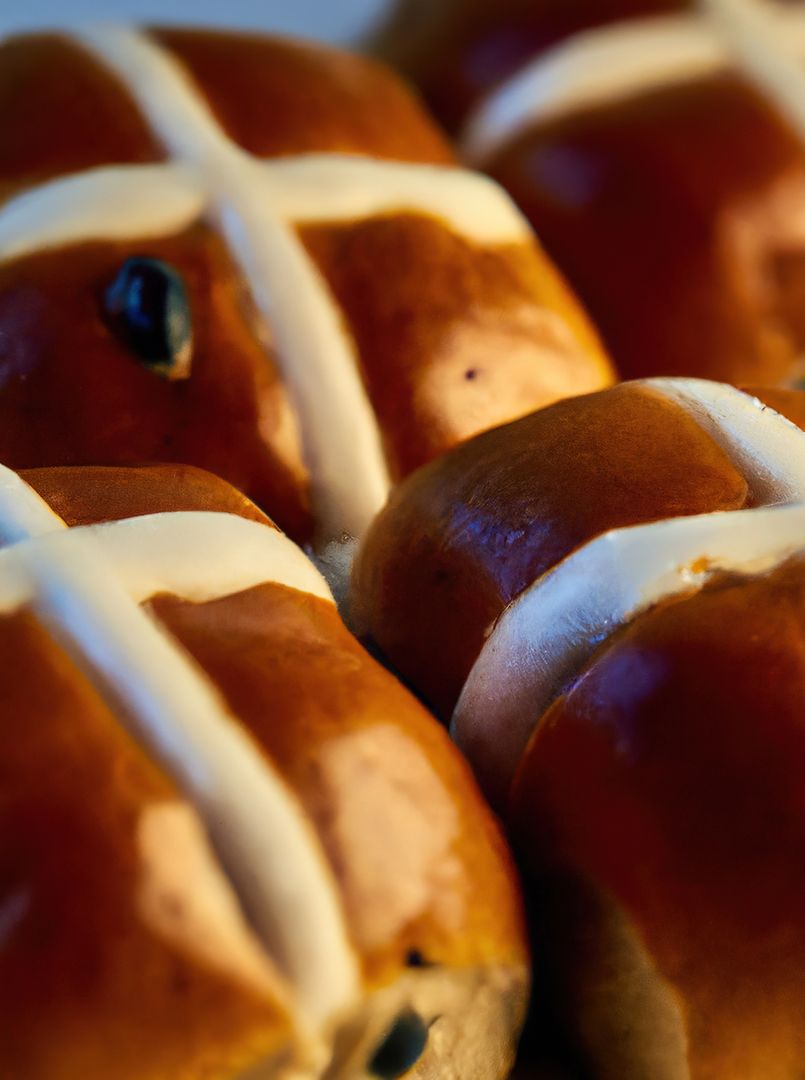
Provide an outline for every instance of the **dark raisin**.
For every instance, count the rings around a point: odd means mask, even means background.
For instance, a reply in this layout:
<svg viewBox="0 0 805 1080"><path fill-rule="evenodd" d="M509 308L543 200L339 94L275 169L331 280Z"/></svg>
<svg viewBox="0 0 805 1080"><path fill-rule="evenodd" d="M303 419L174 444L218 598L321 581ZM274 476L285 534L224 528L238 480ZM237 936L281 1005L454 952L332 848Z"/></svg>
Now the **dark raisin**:
<svg viewBox="0 0 805 1080"><path fill-rule="evenodd" d="M104 294L104 310L109 327L141 363L158 373L172 379L186 377L189 373L192 344L192 320L188 298L182 277L174 268L161 260L145 257L131 257L125 261Z"/></svg>

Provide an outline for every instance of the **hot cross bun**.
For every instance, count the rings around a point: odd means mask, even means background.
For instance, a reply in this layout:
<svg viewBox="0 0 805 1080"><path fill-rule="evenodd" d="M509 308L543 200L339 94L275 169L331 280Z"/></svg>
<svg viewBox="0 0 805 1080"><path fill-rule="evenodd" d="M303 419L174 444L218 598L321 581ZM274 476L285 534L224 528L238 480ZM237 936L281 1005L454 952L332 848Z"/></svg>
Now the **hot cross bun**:
<svg viewBox="0 0 805 1080"><path fill-rule="evenodd" d="M394 481L467 436L567 394L595 389L611 380L611 369L591 326L510 200L492 181L458 167L446 142L397 79L370 61L320 47L252 36L194 31L139 31L107 28L11 39L0 46L0 459L13 467L182 461L211 469L243 489L300 541L361 534Z"/></svg>
<svg viewBox="0 0 805 1080"><path fill-rule="evenodd" d="M342 625L323 579L299 549L225 482L184 465L147 468L0 469L0 629L3 691L0 710L0 1072L22 1080L230 1080L248 1077L341 1078L456 1075L491 1079L506 1075L525 1004L527 965L518 892L505 846L460 756L424 710L363 651Z"/></svg>

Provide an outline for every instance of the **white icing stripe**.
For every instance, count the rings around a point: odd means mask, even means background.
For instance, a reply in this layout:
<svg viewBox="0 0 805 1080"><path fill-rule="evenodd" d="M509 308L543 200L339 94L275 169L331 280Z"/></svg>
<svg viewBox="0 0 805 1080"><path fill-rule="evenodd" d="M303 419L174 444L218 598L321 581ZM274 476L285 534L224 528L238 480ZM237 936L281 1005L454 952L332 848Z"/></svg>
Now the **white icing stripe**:
<svg viewBox="0 0 805 1080"><path fill-rule="evenodd" d="M528 64L490 96L469 116L461 140L463 152L473 162L485 161L499 148L516 137L530 122L547 121L568 112L622 98L639 91L707 74L726 63L726 51L707 25L694 16L655 16L607 25L579 33Z"/></svg>
<svg viewBox="0 0 805 1080"><path fill-rule="evenodd" d="M304 1020L317 1029L353 1003L359 983L355 962L346 933L337 886L313 830L296 799L235 718L205 676L164 631L137 606L105 566L103 550L78 529L43 537L9 549L34 589L32 607L130 726L132 733L150 749L186 791L203 820L219 856L267 950L295 988Z"/></svg>
<svg viewBox="0 0 805 1080"><path fill-rule="evenodd" d="M192 173L181 166L163 164L104 167L53 180L10 199L0 210L0 261L7 261L53 247L95 240L120 240L132 237L157 237L175 234L199 219L204 209L204 196Z"/></svg>
<svg viewBox="0 0 805 1080"><path fill-rule="evenodd" d="M805 432L757 399L728 385L692 378L653 378L635 382L674 401L688 412L726 452L736 467L749 481L751 497L756 505L805 502Z"/></svg>
<svg viewBox="0 0 805 1080"><path fill-rule="evenodd" d="M798 552L805 552L805 506L797 505L683 517L605 533L576 551L527 589L505 610L487 641L464 686L452 720L451 733L482 774L510 778L537 722L561 688L580 670L603 640L618 628L659 601L701 587L713 574L726 570L757 573L771 569Z"/></svg>
<svg viewBox="0 0 805 1080"><path fill-rule="evenodd" d="M465 158L477 164L486 162L500 149L534 124L659 88L707 76L726 67L732 59L727 40L712 23L695 15L649 17L610 24L579 33L531 61L483 101L467 119L461 140ZM768 2L757 17L767 27L779 28L780 35L801 55L805 52L805 10L784 10ZM730 24L741 0L719 0L724 13L724 29Z"/></svg>
<svg viewBox="0 0 805 1080"><path fill-rule="evenodd" d="M325 539L345 532L360 536L384 501L390 482L377 421L363 384L352 343L327 287L291 227L278 218L267 197L254 161L226 137L178 63L139 33L124 30L100 29L83 32L79 39L126 84L159 138L177 159L200 169L212 209L277 340L278 360L300 421L316 514Z"/></svg>
<svg viewBox="0 0 805 1080"><path fill-rule="evenodd" d="M333 602L331 593L323 577L298 547L283 534L265 525L230 514L211 512L169 512L74 528L70 532L90 535L130 597L139 603L161 592L167 592L194 602L213 600L263 584L278 584Z"/></svg>
<svg viewBox="0 0 805 1080"><path fill-rule="evenodd" d="M29 604L128 725L135 738L150 749L188 795L206 826L220 859L266 949L297 992L304 1024L319 1028L352 1003L358 991L358 971L347 935L337 886L312 827L294 795L228 709L212 682L137 602L164 590L195 601L214 599L269 580L331 599L322 577L289 539L270 527L232 515L203 512L165 513L70 529L15 472L0 466L0 537L7 546L0 553L0 611L7 613Z"/></svg>
<svg viewBox="0 0 805 1080"><path fill-rule="evenodd" d="M377 160L353 155L329 154L308 154L295 157L265 161L259 165L270 204L282 219L299 223L339 223L409 211L434 217L465 239L482 244L533 243L533 233L521 212L497 183L484 175L453 167Z"/></svg>

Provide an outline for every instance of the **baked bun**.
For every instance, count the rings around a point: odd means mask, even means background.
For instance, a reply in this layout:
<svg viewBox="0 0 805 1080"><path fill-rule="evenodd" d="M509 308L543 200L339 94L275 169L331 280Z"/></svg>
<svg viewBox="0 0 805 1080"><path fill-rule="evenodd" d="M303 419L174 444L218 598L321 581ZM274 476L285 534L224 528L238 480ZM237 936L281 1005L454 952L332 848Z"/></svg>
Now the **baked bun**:
<svg viewBox="0 0 805 1080"><path fill-rule="evenodd" d="M455 17L467 36L459 46L462 67L482 74L501 52L508 58L499 83L464 113L460 142L466 159L501 182L530 219L548 250L592 314L623 378L682 374L740 383L791 385L803 376L805 268L801 227L805 199L805 4L760 0L711 0L697 4L561 3L479 4L482 15ZM434 82L443 47L434 33L426 51Z"/></svg>
<svg viewBox="0 0 805 1080"><path fill-rule="evenodd" d="M361 534L392 482L466 437L565 395L604 386L613 376L594 331L509 198L490 180L458 168L445 140L395 77L370 61L320 47L254 36L180 30L143 32L108 28L13 39L0 46L0 460L12 466L184 461L211 469L248 493L299 541Z"/></svg>
<svg viewBox="0 0 805 1080"><path fill-rule="evenodd" d="M751 396L726 386L691 379L636 382L560 404L473 440L402 484L367 538L356 565L356 589L369 629L405 675L428 694L447 684L444 709L461 690L451 729L510 828L526 872L540 957L537 991L555 1007L588 1076L609 1080L689 1077L693 1080L793 1078L805 1069L801 1016L805 1000L805 907L802 704L805 699L805 432Z"/></svg>
<svg viewBox="0 0 805 1080"><path fill-rule="evenodd" d="M0 826L0 1060L7 1075L32 1080L228 1080L238 1077L393 1077L403 1075L496 1078L506 1075L524 1006L527 966L517 888L505 848L458 752L424 710L360 648L341 623L324 581L298 548L224 482L189 467L75 468L0 472L0 579L3 670Z"/></svg>

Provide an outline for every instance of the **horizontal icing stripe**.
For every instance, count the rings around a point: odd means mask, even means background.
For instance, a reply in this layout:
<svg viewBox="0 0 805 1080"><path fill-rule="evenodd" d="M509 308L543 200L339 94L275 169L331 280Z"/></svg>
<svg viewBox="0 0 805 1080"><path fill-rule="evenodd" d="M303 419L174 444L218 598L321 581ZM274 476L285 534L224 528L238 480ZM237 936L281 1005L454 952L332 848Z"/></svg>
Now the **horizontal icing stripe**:
<svg viewBox="0 0 805 1080"><path fill-rule="evenodd" d="M277 159L260 163L272 208L285 219L301 224L356 221L376 216L409 212L433 216L465 239L482 244L533 243L533 233L521 212L498 184L482 174L441 165L413 164L364 158L356 155L307 154L291 158Z"/></svg>
<svg viewBox="0 0 805 1080"><path fill-rule="evenodd" d="M576 34L530 62L484 100L468 118L461 139L465 157L476 164L483 163L532 125L663 87L705 77L724 68L736 59L729 36L718 26L697 15L647 17L611 24ZM778 27L791 46L805 55L805 11L779 9L764 3L759 17L766 26ZM721 0L725 28L733 18L733 0ZM736 62L753 74L739 55Z"/></svg>
<svg viewBox="0 0 805 1080"><path fill-rule="evenodd" d="M311 594L332 603L332 596L324 578L299 548L284 534L260 523L230 514L210 512L168 512L71 529L71 533L88 534L102 551L106 561L131 598L140 602L161 592L167 592L194 602L213 600L266 583L277 584Z"/></svg>
<svg viewBox="0 0 805 1080"><path fill-rule="evenodd" d="M31 538L66 529L65 523L50 507L41 496L14 471L0 464L0 548L27 540ZM4 557L0 551L0 560Z"/></svg>
<svg viewBox="0 0 805 1080"><path fill-rule="evenodd" d="M12 198L0 208L0 263L53 247L102 240L109 241L172 235L188 227L202 215L205 203L204 195L192 173L182 166L159 164L103 167L55 179Z"/></svg>
<svg viewBox="0 0 805 1080"><path fill-rule="evenodd" d="M538 720L559 692L582 668L602 642L617 629L659 601L697 589L719 571L758 573L770 570L796 553L805 552L805 506L793 505L675 518L652 524L611 531L589 542L527 588L502 614L470 673L454 713L451 729L456 741L484 771L511 776Z"/></svg>

